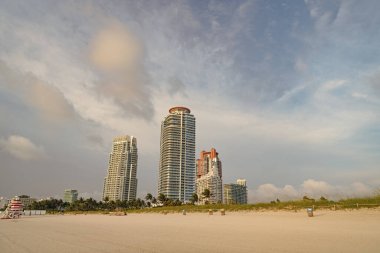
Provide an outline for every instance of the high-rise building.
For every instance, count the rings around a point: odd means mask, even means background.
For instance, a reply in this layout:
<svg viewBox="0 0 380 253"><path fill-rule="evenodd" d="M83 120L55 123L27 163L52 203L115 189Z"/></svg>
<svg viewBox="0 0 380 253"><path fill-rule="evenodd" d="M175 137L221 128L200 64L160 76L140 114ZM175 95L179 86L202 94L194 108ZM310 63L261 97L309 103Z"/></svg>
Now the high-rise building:
<svg viewBox="0 0 380 253"><path fill-rule="evenodd" d="M215 149L213 147L210 152L202 151L200 155L200 159L197 160L197 170L196 191L201 203L205 204L207 200L207 202L212 204L217 203L222 203L223 198L222 177L222 164ZM205 189L207 189L210 191L210 195L208 198L203 196Z"/></svg>
<svg viewBox="0 0 380 253"><path fill-rule="evenodd" d="M184 107L174 107L169 110L169 113L162 122L161 127L160 152L159 171L158 194L163 194L168 198L174 200L178 199L183 202L188 202L195 191L195 135L196 131L195 126L195 118L189 109Z"/></svg>
<svg viewBox="0 0 380 253"><path fill-rule="evenodd" d="M78 196L78 191L76 190L70 189L66 189L64 192L64 202L72 203L76 201Z"/></svg>
<svg viewBox="0 0 380 253"><path fill-rule="evenodd" d="M227 204L247 204L247 191L246 180L244 179L238 179L236 184L225 184L224 187L224 203Z"/></svg>
<svg viewBox="0 0 380 253"><path fill-rule="evenodd" d="M137 162L138 158L137 149L137 141L135 137L126 135L113 138L113 146L112 151L109 156L108 173L104 180L103 199L108 198L108 200L118 200L122 201L126 200L128 201L132 200L136 198L137 190Z"/></svg>

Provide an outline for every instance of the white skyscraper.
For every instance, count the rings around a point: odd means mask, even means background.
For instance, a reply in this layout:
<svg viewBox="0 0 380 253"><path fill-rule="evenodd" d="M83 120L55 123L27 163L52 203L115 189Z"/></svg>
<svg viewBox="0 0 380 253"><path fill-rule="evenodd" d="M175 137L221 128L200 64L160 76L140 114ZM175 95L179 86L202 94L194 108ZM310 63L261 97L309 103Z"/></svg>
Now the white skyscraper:
<svg viewBox="0 0 380 253"><path fill-rule="evenodd" d="M137 162L138 158L137 149L137 141L135 137L131 136L120 136L113 139L113 146L112 151L109 156L108 173L104 180L103 197L104 200L107 196L109 200L118 200L122 201L125 200L129 201L136 198L137 188Z"/></svg>
<svg viewBox="0 0 380 253"><path fill-rule="evenodd" d="M158 192L163 194L168 198L174 200L178 199L179 200L185 202L189 201L193 193L195 193L195 119L188 108L182 107L174 107L169 110L169 115L162 121L161 128L160 154Z"/></svg>

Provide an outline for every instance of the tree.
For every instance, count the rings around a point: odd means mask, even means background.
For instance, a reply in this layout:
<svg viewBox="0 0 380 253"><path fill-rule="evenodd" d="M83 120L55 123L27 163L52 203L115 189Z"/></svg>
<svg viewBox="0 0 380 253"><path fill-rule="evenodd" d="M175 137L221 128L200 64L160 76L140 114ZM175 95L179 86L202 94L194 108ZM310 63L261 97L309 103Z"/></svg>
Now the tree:
<svg viewBox="0 0 380 253"><path fill-rule="evenodd" d="M165 203L167 200L166 196L162 193L160 193L157 199L158 199L158 201L162 202L160 203Z"/></svg>
<svg viewBox="0 0 380 253"><path fill-rule="evenodd" d="M191 203L194 204L196 202L198 202L198 195L195 193L193 193L190 199Z"/></svg>
<svg viewBox="0 0 380 253"><path fill-rule="evenodd" d="M115 201L115 204L116 208L120 208L122 205L122 201L118 199Z"/></svg>
<svg viewBox="0 0 380 253"><path fill-rule="evenodd" d="M181 201L178 199L174 201L173 204L175 206L181 206L182 205L182 201Z"/></svg>
<svg viewBox="0 0 380 253"><path fill-rule="evenodd" d="M146 202L147 200L146 205L149 207L151 207L152 202L153 198L153 195L151 193L147 193L147 195L145 197Z"/></svg>
<svg viewBox="0 0 380 253"><path fill-rule="evenodd" d="M150 201L154 198L153 197L151 193L147 193L146 198L145 196L145 200Z"/></svg>
<svg viewBox="0 0 380 253"><path fill-rule="evenodd" d="M145 203L144 200L139 199L141 198L137 198L136 203L136 208L140 209L144 207L145 207Z"/></svg>
<svg viewBox="0 0 380 253"><path fill-rule="evenodd" d="M203 197L208 199L209 198L211 194L210 195L210 190L206 188L203 192L203 194L202 192Z"/></svg>
<svg viewBox="0 0 380 253"><path fill-rule="evenodd" d="M309 197L305 195L304 197L303 195L303 200L306 201L310 201L314 202L316 200L312 198L309 198Z"/></svg>

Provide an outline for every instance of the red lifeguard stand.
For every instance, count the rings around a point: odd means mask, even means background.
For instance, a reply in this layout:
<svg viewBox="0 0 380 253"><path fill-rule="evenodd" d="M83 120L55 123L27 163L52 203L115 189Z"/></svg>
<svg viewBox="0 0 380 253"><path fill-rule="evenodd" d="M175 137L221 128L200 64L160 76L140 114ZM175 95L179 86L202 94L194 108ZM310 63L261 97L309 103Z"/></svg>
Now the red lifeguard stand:
<svg viewBox="0 0 380 253"><path fill-rule="evenodd" d="M15 196L9 203L7 208L6 209L2 218L3 219L13 219L20 218L23 213L23 205L19 197L17 196Z"/></svg>

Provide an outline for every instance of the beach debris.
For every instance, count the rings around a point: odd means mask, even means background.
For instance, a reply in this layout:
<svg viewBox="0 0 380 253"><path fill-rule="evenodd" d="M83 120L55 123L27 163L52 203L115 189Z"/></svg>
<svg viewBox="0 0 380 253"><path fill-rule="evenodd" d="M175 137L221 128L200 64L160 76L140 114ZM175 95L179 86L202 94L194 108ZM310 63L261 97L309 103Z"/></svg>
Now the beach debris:
<svg viewBox="0 0 380 253"><path fill-rule="evenodd" d="M185 215L186 215L186 210L184 210L186 209L182 210L182 214Z"/></svg>
<svg viewBox="0 0 380 253"><path fill-rule="evenodd" d="M307 208L307 213L309 217L313 217L313 208Z"/></svg>
<svg viewBox="0 0 380 253"><path fill-rule="evenodd" d="M110 212L109 215L112 216L125 216L128 214L126 212L122 211L119 211L115 212Z"/></svg>
<svg viewBox="0 0 380 253"><path fill-rule="evenodd" d="M2 219L13 219L20 218L23 213L23 205L19 197L17 196L15 196L9 203L3 215Z"/></svg>
<svg viewBox="0 0 380 253"><path fill-rule="evenodd" d="M225 209L221 209L220 212L223 217L225 214Z"/></svg>
<svg viewBox="0 0 380 253"><path fill-rule="evenodd" d="M209 209L208 213L210 214L208 215L213 215L213 210L211 209Z"/></svg>

